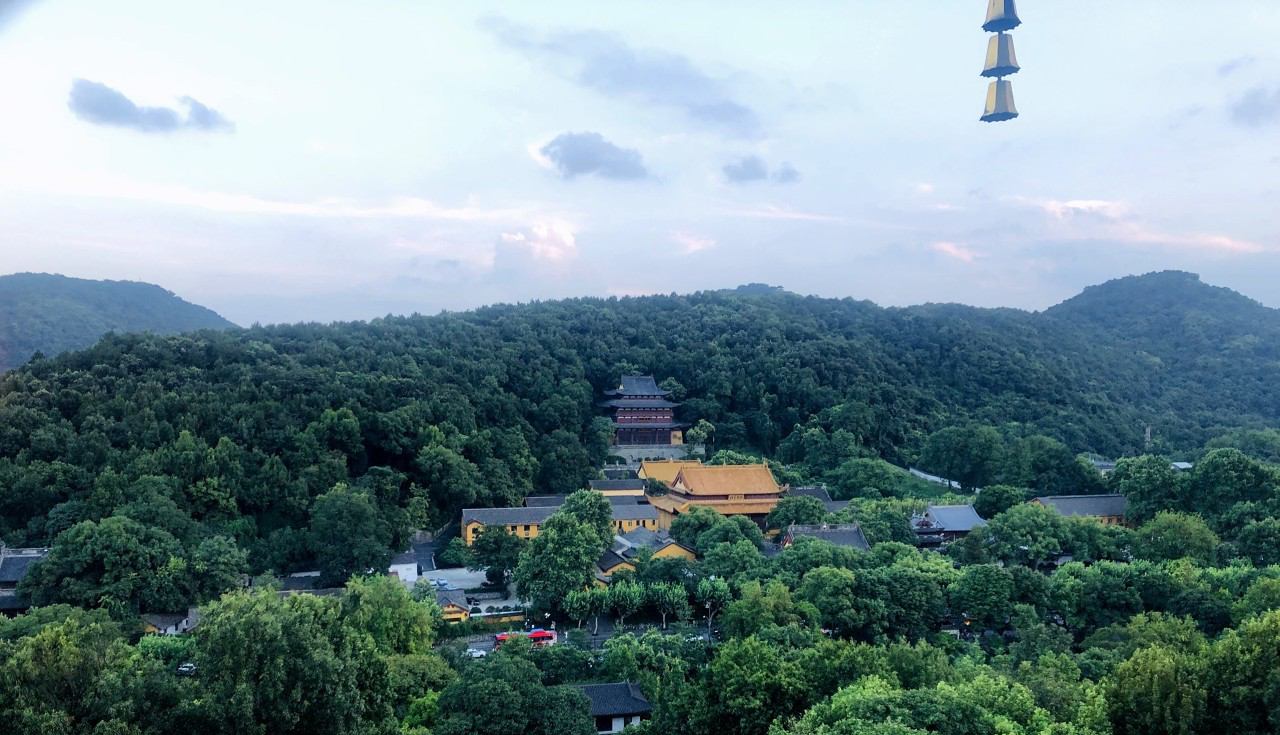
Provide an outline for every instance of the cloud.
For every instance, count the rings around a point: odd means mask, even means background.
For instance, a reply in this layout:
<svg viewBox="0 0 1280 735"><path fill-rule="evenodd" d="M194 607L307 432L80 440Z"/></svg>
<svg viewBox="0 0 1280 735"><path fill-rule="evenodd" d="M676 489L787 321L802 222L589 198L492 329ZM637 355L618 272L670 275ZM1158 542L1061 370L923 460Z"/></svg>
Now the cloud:
<svg viewBox="0 0 1280 735"><path fill-rule="evenodd" d="M733 99L725 82L702 71L686 56L660 50L635 48L614 34L597 31L557 31L542 35L532 29L498 18L487 18L479 24L502 43L527 55L550 62L557 73L581 86L610 97L627 97L646 104L675 108L701 124L738 137L759 137L760 125L756 111Z"/></svg>
<svg viewBox="0 0 1280 735"><path fill-rule="evenodd" d="M1240 69L1250 65L1256 61L1256 57L1252 55L1245 55L1228 61L1219 66L1217 71L1218 75L1224 77L1232 74Z"/></svg>
<svg viewBox="0 0 1280 735"><path fill-rule="evenodd" d="M933 242L929 247L935 251L964 262L973 262L974 260L985 256L965 246L946 241Z"/></svg>
<svg viewBox="0 0 1280 735"><path fill-rule="evenodd" d="M0 31L20 14L29 6L34 4L33 0L0 0Z"/></svg>
<svg viewBox="0 0 1280 735"><path fill-rule="evenodd" d="M847 221L844 217L834 216L798 211L769 204L763 204L753 209L732 211L728 214L740 217L750 218L818 222L828 222L843 223Z"/></svg>
<svg viewBox="0 0 1280 735"><path fill-rule="evenodd" d="M677 232L672 234L671 238L673 242L683 246L682 255L689 255L715 247L717 243L713 238L701 237L685 232Z"/></svg>
<svg viewBox="0 0 1280 735"><path fill-rule="evenodd" d="M784 162L771 174L763 158L756 155L749 155L724 165L722 169L727 181L736 184L742 184L769 179L777 183L794 183L800 179L800 172L789 162Z"/></svg>
<svg viewBox="0 0 1280 735"><path fill-rule="evenodd" d="M1016 201L1030 204L1048 214L1057 227L1057 235L1066 239L1085 240L1104 240L1131 246L1161 246L1244 254L1255 254L1269 250L1261 244L1216 233L1169 233L1153 227L1131 212L1127 204L1119 201L1099 200L1039 200L1021 197L1011 197Z"/></svg>
<svg viewBox="0 0 1280 735"><path fill-rule="evenodd" d="M721 167L728 181L735 183L743 183L761 180L768 178L768 170L763 160L759 156L751 155L727 164Z"/></svg>
<svg viewBox="0 0 1280 735"><path fill-rule="evenodd" d="M568 222L559 220L537 222L527 229L512 233L501 233L499 240L499 256L504 251L521 254L535 261L564 262L576 258L578 253L574 226Z"/></svg>
<svg viewBox="0 0 1280 735"><path fill-rule="evenodd" d="M186 116L171 108L139 106L121 92L101 83L83 79L75 79L72 84L68 104L71 111L78 119L97 125L125 127L148 133L165 133L185 129L192 129L208 131L233 129L233 125L218 112L190 97L180 99L187 108Z"/></svg>
<svg viewBox="0 0 1280 735"><path fill-rule="evenodd" d="M1280 87L1269 90L1261 85L1252 89L1231 106L1231 116L1236 123L1252 127L1257 127L1267 124L1280 122Z"/></svg>
<svg viewBox="0 0 1280 735"><path fill-rule="evenodd" d="M799 181L801 177L800 172L789 162L784 161L773 173L772 178L776 183L793 183Z"/></svg>
<svg viewBox="0 0 1280 735"><path fill-rule="evenodd" d="M539 153L557 169L563 179L571 179L581 175L594 175L604 178L618 180L634 180L647 178L649 174L638 151L620 147L606 140L601 134L593 132L566 132L557 136L540 149Z"/></svg>

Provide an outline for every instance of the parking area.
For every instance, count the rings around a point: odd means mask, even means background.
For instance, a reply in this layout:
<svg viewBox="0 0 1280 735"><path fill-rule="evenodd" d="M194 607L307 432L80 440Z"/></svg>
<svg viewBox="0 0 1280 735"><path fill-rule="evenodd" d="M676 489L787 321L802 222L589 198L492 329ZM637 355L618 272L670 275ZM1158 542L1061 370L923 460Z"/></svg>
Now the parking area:
<svg viewBox="0 0 1280 735"><path fill-rule="evenodd" d="M453 569L438 569L422 572L422 576L428 580L439 579L459 589L464 590L482 586L485 582L485 571L471 571L465 568L455 568Z"/></svg>

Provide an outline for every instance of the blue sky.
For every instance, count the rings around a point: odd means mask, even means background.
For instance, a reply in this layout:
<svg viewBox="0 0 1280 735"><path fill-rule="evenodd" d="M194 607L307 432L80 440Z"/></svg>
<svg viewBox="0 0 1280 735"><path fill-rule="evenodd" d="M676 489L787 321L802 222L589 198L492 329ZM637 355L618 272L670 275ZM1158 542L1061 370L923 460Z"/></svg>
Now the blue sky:
<svg viewBox="0 0 1280 735"><path fill-rule="evenodd" d="M762 280L804 293L865 298L890 306L941 300L1042 309L1093 283L1131 273L1179 267L1280 307L1280 5L1270 0L1222 0L1211 6L1182 0L1023 0L1015 40L1024 71L1013 78L1021 119L991 126L977 122L987 85L978 75L986 45L982 0L902 0L755 2L540 3L298 2L192 4L141 0L0 2L0 272L41 271L159 283L240 323L364 318L550 297L685 292Z"/></svg>

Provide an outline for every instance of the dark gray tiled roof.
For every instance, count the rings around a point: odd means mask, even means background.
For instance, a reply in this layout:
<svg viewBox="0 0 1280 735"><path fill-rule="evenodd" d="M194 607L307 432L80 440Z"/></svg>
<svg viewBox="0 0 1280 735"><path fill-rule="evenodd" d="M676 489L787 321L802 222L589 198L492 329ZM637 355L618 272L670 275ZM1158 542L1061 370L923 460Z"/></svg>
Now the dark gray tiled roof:
<svg viewBox="0 0 1280 735"><path fill-rule="evenodd" d="M541 524L559 509L559 506L536 506L532 507L465 509L462 514L463 526L474 521L484 525L524 525ZM634 503L611 504L613 520L647 520L658 519L657 510L650 505Z"/></svg>
<svg viewBox="0 0 1280 735"><path fill-rule="evenodd" d="M671 393L658 387L654 377L650 376L622 376L620 389L603 391L607 395L622 395L665 396Z"/></svg>
<svg viewBox="0 0 1280 735"><path fill-rule="evenodd" d="M637 479L637 474L636 470L627 468L606 468L601 471L606 479L614 480L629 479Z"/></svg>
<svg viewBox="0 0 1280 735"><path fill-rule="evenodd" d="M837 513L846 509L850 506L851 502L847 500L845 501L831 501L824 504L827 513Z"/></svg>
<svg viewBox="0 0 1280 735"><path fill-rule="evenodd" d="M618 565L629 561L619 554L611 550L606 550L597 562L597 566L602 572L609 570Z"/></svg>
<svg viewBox="0 0 1280 735"><path fill-rule="evenodd" d="M27 573L31 565L43 559L48 554L49 548L6 548L3 552L3 557L0 561L0 583L13 585L20 581Z"/></svg>
<svg viewBox="0 0 1280 735"><path fill-rule="evenodd" d="M674 421L655 422L643 421L613 421L615 428L628 429L672 429L687 426L687 424Z"/></svg>
<svg viewBox="0 0 1280 735"><path fill-rule="evenodd" d="M558 507L564 504L567 495L545 495L543 496L529 496L524 499L524 507L538 507L543 506ZM647 502L643 496L606 496L606 500L615 505L633 505Z"/></svg>
<svg viewBox="0 0 1280 735"><path fill-rule="evenodd" d="M822 486L810 486L806 487L791 487L786 496L804 496L816 498L825 504L833 502L832 498L826 488Z"/></svg>
<svg viewBox="0 0 1280 735"><path fill-rule="evenodd" d="M635 479L605 480L589 480L590 489L599 491L612 490L616 491L621 490L643 490L646 486L645 480Z"/></svg>
<svg viewBox="0 0 1280 735"><path fill-rule="evenodd" d="M661 398L657 399L649 398L637 398L620 397L598 403L601 407L612 408L628 407L629 408L652 408L656 409L667 408L676 408L679 404Z"/></svg>
<svg viewBox="0 0 1280 735"><path fill-rule="evenodd" d="M142 615L143 620L155 627L161 630L181 624L188 617L184 614L170 614L151 613Z"/></svg>
<svg viewBox="0 0 1280 735"><path fill-rule="evenodd" d="M860 527L856 524L843 524L839 525L792 525L787 530L787 534L793 541L797 538L804 537L811 537L830 542L838 546L848 547L866 551L870 551L870 545Z"/></svg>
<svg viewBox="0 0 1280 735"><path fill-rule="evenodd" d="M934 526L939 530L950 532L967 532L975 528L984 526L988 523L978 515L972 505L931 505L927 505L927 514L932 518Z"/></svg>
<svg viewBox="0 0 1280 735"><path fill-rule="evenodd" d="M436 604L442 608L448 605L453 604L468 611L471 607L467 600L465 590L447 590L437 589L435 593Z"/></svg>
<svg viewBox="0 0 1280 735"><path fill-rule="evenodd" d="M648 714L653 710L651 705L637 686L629 682L577 685L577 689L587 696L591 703L591 716L596 717L634 715Z"/></svg>
<svg viewBox="0 0 1280 735"><path fill-rule="evenodd" d="M417 564L417 557L414 551L409 551L395 555L391 560L390 564L394 565Z"/></svg>
<svg viewBox="0 0 1280 735"><path fill-rule="evenodd" d="M1128 502L1125 496L1117 494L1101 495L1043 496L1034 499L1048 507L1054 508L1064 515L1071 516L1123 516L1127 509Z"/></svg>

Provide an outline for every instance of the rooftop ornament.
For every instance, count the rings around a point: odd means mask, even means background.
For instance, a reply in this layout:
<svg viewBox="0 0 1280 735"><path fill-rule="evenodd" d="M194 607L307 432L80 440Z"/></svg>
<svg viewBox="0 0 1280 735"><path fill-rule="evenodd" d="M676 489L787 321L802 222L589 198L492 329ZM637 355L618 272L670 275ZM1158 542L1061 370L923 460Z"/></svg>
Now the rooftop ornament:
<svg viewBox="0 0 1280 735"><path fill-rule="evenodd" d="M990 39L985 64L981 76L995 79L989 84L984 112L980 119L985 122L1000 122L1014 119L1019 115L1014 100L1012 84L1003 78L1019 71L1012 35L1005 33L1022 24L1016 13L1015 0L989 0L986 21L982 26L985 31L995 33Z"/></svg>

